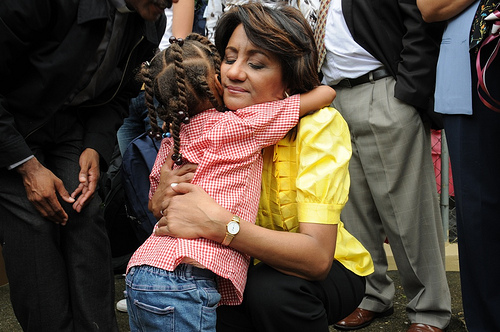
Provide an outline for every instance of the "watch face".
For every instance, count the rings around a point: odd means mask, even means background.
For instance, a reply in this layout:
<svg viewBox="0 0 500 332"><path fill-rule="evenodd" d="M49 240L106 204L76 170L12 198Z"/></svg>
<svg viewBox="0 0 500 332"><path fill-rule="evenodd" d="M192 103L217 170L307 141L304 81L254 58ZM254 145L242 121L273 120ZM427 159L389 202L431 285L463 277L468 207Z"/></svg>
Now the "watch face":
<svg viewBox="0 0 500 332"><path fill-rule="evenodd" d="M227 230L230 234L234 235L238 233L240 227L238 223L234 221L230 221L227 226Z"/></svg>

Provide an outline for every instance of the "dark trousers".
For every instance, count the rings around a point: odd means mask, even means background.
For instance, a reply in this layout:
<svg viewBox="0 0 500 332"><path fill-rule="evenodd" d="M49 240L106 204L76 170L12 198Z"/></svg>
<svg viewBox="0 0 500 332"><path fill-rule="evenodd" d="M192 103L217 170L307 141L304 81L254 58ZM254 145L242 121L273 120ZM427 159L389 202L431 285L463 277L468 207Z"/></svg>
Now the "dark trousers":
<svg viewBox="0 0 500 332"><path fill-rule="evenodd" d="M345 317L355 310L363 298L365 290L365 278L354 274L337 261L334 262L326 280L314 282L305 280L297 277L286 275L262 263L250 268L243 302L240 306L220 306L217 310L217 332L238 332L243 331L268 332L280 332L329 331L328 326Z"/></svg>
<svg viewBox="0 0 500 332"><path fill-rule="evenodd" d="M500 114L485 107L479 99L475 90L477 82L474 64L472 62L473 74L473 115L447 115L444 119L445 128L450 154L455 192L459 256L463 306L468 330L472 332L481 331L500 331L500 288L498 284L500 269L498 254L500 249ZM488 83L488 88L492 91L500 92L500 82L492 79Z"/></svg>
<svg viewBox="0 0 500 332"><path fill-rule="evenodd" d="M15 314L24 331L118 331L114 311L114 280L112 271L110 249L104 221L100 216L100 200L97 194L81 213L74 212L70 204L62 203L69 216L67 226L60 226L43 218L28 200L21 176L14 170L9 171L3 168L0 172L0 236L10 289L11 300ZM60 114L26 140L40 162L62 180L69 194L78 186L79 158L82 148L83 129L74 115Z"/></svg>

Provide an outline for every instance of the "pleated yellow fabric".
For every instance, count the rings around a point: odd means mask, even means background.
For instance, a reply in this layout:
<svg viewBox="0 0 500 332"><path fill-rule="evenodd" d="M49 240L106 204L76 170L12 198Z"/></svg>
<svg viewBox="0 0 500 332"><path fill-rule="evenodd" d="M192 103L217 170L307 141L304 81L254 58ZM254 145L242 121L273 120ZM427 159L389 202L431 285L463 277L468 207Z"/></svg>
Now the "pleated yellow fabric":
<svg viewBox="0 0 500 332"><path fill-rule="evenodd" d="M335 258L347 268L358 275L365 276L373 272L373 263L370 255L358 240L349 233L340 219L340 212L347 201L350 182L348 170L348 163L351 156L351 145L348 127L341 115L334 108L324 108L300 120L296 139L287 136L277 144L265 149L260 204L256 223L262 227L282 231L297 232L301 223L338 224L338 231Z"/></svg>

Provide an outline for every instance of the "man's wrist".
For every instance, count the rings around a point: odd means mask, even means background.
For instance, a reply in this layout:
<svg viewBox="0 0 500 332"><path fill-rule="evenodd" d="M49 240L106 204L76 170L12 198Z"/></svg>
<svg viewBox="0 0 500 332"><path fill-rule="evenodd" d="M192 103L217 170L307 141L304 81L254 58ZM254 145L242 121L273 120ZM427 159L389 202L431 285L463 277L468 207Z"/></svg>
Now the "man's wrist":
<svg viewBox="0 0 500 332"><path fill-rule="evenodd" d="M32 155L28 157L7 167L8 170L11 170L17 168L21 166L30 160L34 158L34 155Z"/></svg>
<svg viewBox="0 0 500 332"><path fill-rule="evenodd" d="M16 171L23 176L34 171L39 168L40 164L37 159L33 157L34 158L30 158L26 161L15 168Z"/></svg>

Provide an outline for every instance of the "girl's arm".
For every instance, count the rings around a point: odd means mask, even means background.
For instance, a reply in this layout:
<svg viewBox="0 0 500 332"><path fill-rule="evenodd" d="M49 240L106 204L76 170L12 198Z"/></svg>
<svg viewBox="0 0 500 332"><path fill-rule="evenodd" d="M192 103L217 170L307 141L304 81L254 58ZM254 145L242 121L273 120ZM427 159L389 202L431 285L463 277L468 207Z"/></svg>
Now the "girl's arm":
<svg viewBox="0 0 500 332"><path fill-rule="evenodd" d="M324 107L330 106L336 96L336 91L328 85L320 85L312 90L305 93L300 94L300 107L299 116L301 117L312 112L314 112Z"/></svg>
<svg viewBox="0 0 500 332"><path fill-rule="evenodd" d="M445 0L417 0L417 5L422 14L422 18L427 22L434 22L446 20L451 18L455 16L461 12L471 4L478 0L457 0L453 1Z"/></svg>
<svg viewBox="0 0 500 332"><path fill-rule="evenodd" d="M174 162L169 154L165 160L160 171L159 182L153 196L148 203L148 208L153 214L158 221L162 218L161 210L162 212L164 209L164 202L168 202L170 198L176 195L176 194L171 187L171 184L174 180L179 183L190 183L197 168L197 164L188 163L179 168L173 169Z"/></svg>

